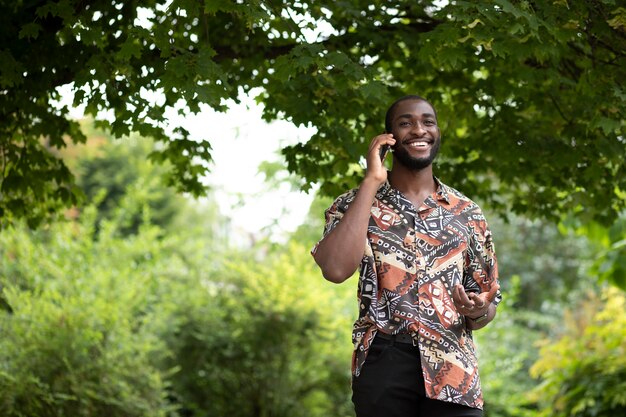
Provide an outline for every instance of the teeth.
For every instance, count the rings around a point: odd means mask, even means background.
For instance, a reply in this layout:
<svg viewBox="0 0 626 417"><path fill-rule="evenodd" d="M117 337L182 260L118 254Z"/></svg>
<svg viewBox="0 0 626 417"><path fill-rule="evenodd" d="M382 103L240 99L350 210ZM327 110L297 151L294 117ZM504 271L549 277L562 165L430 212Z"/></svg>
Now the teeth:
<svg viewBox="0 0 626 417"><path fill-rule="evenodd" d="M418 141L419 142L414 142L410 144L410 146L417 147L426 147L428 146L428 142Z"/></svg>

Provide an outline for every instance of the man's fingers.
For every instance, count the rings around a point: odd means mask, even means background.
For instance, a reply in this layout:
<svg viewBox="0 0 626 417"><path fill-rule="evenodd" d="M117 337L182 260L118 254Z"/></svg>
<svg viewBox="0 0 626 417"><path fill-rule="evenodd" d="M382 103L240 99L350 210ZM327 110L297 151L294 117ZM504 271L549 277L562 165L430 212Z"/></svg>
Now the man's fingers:
<svg viewBox="0 0 626 417"><path fill-rule="evenodd" d="M381 149L387 145L392 146L395 144L395 140L392 134L385 133L377 136L373 138L370 144L367 157L368 161L368 166L374 159L374 155L376 155L376 159L380 160Z"/></svg>
<svg viewBox="0 0 626 417"><path fill-rule="evenodd" d="M454 302L458 309L462 308L466 309L470 312L474 312L473 307L479 310L483 309L494 300L500 287L498 283L494 282L491 286L489 291L478 294L473 292L467 293L462 285L458 284L453 287L452 292L452 297Z"/></svg>
<svg viewBox="0 0 626 417"><path fill-rule="evenodd" d="M388 133L384 133L375 137L374 137L370 143L369 150L371 151L375 148L379 148L384 145L387 144L390 139L393 140L393 135Z"/></svg>
<svg viewBox="0 0 626 417"><path fill-rule="evenodd" d="M470 296L475 303L476 307L479 308L479 309L484 307L486 303L486 302L480 295L475 293L471 293Z"/></svg>
<svg viewBox="0 0 626 417"><path fill-rule="evenodd" d="M457 284L453 289L453 298L456 303L462 306L468 307L472 307L473 303L468 297L465 291L461 285Z"/></svg>

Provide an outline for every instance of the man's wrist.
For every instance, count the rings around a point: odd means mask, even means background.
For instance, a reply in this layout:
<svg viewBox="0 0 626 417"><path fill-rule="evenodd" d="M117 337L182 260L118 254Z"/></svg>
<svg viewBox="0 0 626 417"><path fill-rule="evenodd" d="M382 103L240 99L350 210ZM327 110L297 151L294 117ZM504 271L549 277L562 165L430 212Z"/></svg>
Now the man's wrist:
<svg viewBox="0 0 626 417"><path fill-rule="evenodd" d="M385 182L385 179L382 179L371 176L366 175L363 180L362 179L361 186L358 188L371 187L377 191L380 186Z"/></svg>
<svg viewBox="0 0 626 417"><path fill-rule="evenodd" d="M492 303L490 303L488 308L485 314L475 317L466 316L466 322L468 329L473 330L477 330L485 326L495 317L496 313L496 306Z"/></svg>
<svg viewBox="0 0 626 417"><path fill-rule="evenodd" d="M467 316L467 318L471 320L474 323L480 323L488 319L489 311L487 311L482 315L478 317L474 318Z"/></svg>

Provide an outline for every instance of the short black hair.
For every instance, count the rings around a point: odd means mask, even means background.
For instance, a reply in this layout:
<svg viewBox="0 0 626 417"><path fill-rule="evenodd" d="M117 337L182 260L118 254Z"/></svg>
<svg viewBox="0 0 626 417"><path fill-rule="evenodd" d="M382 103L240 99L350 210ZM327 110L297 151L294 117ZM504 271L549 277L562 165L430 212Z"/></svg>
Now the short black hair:
<svg viewBox="0 0 626 417"><path fill-rule="evenodd" d="M393 112L395 111L395 107L400 103L404 101L410 100L421 101L428 103L433 109L435 113L435 117L437 117L436 110L432 104L426 99L418 95L406 95L396 100L388 109L386 113L385 120L385 132L389 134L392 130L392 120Z"/></svg>

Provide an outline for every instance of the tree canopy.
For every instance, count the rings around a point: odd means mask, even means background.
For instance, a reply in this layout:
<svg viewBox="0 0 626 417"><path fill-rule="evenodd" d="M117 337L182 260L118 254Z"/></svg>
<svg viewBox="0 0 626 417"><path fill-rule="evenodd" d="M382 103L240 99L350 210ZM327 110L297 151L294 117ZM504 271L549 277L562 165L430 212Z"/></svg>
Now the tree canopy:
<svg viewBox="0 0 626 417"><path fill-rule="evenodd" d="M436 172L447 182L499 210L555 218L567 212L610 223L625 206L626 190L624 119L626 105L626 9L614 0L391 1L263 0L173 0L162 3L152 0L0 0L0 182L0 215L3 219L26 218L34 225L61 206L75 204L78 193L71 174L56 152L67 141L85 141L76 121L68 119L69 108L53 104L61 97L57 88L68 84L74 93L74 105L85 105L87 115L108 111L113 117L99 123L119 137L135 132L152 137L160 144L150 157L157 161L170 161L169 183L197 195L203 192L202 178L211 159L209 126L206 138L194 140L183 126L168 134L167 108L198 112L202 104L225 111L225 100L252 93L263 106L266 120L281 118L318 128L309 142L284 148L288 170L301 176L303 190L318 182L322 193L333 195L357 184L363 168L360 161L372 136L382 131L384 111L395 98L410 93L426 97L436 106L445 142Z"/></svg>

